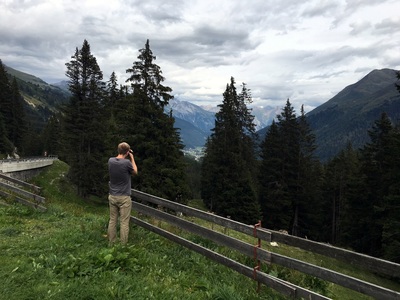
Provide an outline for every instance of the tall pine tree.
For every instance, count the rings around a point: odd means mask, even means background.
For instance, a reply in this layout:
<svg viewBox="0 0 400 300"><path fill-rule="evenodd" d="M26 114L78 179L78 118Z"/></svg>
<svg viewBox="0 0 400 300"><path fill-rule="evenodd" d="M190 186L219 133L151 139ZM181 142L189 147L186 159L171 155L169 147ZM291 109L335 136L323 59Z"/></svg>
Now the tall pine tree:
<svg viewBox="0 0 400 300"><path fill-rule="evenodd" d="M10 131L10 128L12 124L12 112L11 107L12 105L11 100L12 96L11 85L8 78L7 73L1 60L0 61L0 114L3 116L5 128L7 132Z"/></svg>
<svg viewBox="0 0 400 300"><path fill-rule="evenodd" d="M120 102L125 96L122 91L122 86L120 89L118 86L118 81L115 72L112 72L109 80L106 84L105 91L105 97L104 106L106 114L107 124L108 129L106 133L106 146L105 152L108 157L115 155L116 151L116 145L120 139L118 138L119 132L118 124L116 122L116 110L119 105L120 107ZM126 108L121 107L122 112Z"/></svg>
<svg viewBox="0 0 400 300"><path fill-rule="evenodd" d="M140 96L144 97L144 101L149 101L153 104L162 108L169 103L169 101L174 97L169 93L173 92L171 88L162 84L165 79L162 75L161 67L154 63L156 56L154 56L149 44L149 40L147 40L144 48L139 50L140 54L138 57L139 60L134 62L132 67L127 69L126 72L132 74L126 81L130 82L134 90L140 92Z"/></svg>
<svg viewBox="0 0 400 300"><path fill-rule="evenodd" d="M13 150L13 146L11 142L9 140L7 136L6 128L4 124L4 118L2 114L0 112L0 154L10 154Z"/></svg>
<svg viewBox="0 0 400 300"><path fill-rule="evenodd" d="M53 114L49 119L45 127L42 132L43 150L49 155L58 155L62 149L61 142L61 122L62 118L60 114Z"/></svg>
<svg viewBox="0 0 400 300"><path fill-rule="evenodd" d="M329 241L330 243L345 246L345 241L351 239L349 233L352 229L352 224L354 221L354 213L353 208L349 206L349 199L362 196L358 188L363 177L360 174L360 161L357 153L349 143L346 148L339 153L326 164L325 168L322 198L323 210L322 214L324 219L321 232L324 233L320 240L325 241Z"/></svg>
<svg viewBox="0 0 400 300"><path fill-rule="evenodd" d="M365 187L368 192L368 196L364 201L365 217L370 220L366 228L368 235L368 240L364 241L369 245L363 245L363 251L367 250L370 255L381 255L381 244L383 215L384 197L388 195L388 191L390 184L390 174L389 169L392 162L390 159L391 134L393 127L391 122L386 113L383 113L380 119L376 121L372 129L368 131L369 136L371 141L365 145L362 151L362 165L365 176Z"/></svg>
<svg viewBox="0 0 400 300"><path fill-rule="evenodd" d="M397 127L394 126L386 113L382 113L381 117L377 120L372 128L368 133L371 141L362 148L361 154L364 183L363 189L367 191L367 196L362 198L362 207L360 215L354 225L355 229L350 244L355 250L375 256L382 256L393 261L400 262L400 232L399 228L400 222L400 187L398 180L400 173L400 162L398 155L400 148L400 133Z"/></svg>
<svg viewBox="0 0 400 300"><path fill-rule="evenodd" d="M292 235L307 236L314 239L318 238L318 229L322 221L319 217L320 204L319 199L319 190L321 171L318 160L314 157L315 145L315 137L309 127L303 109L299 119L296 115L294 110L288 98L285 106L277 117L277 122L273 122L261 145L261 163L259 175L260 193L259 203L263 209L263 223L273 229L281 229L289 231Z"/></svg>
<svg viewBox="0 0 400 300"><path fill-rule="evenodd" d="M292 217L291 201L288 188L285 182L284 167L285 162L281 152L281 138L278 126L274 120L270 126L261 145L261 161L259 175L260 188L259 189L259 199L262 210L263 216L262 220L265 227L278 230L289 230Z"/></svg>
<svg viewBox="0 0 400 300"><path fill-rule="evenodd" d="M154 62L156 58L153 54L148 39L144 48L139 50L138 60L127 71L130 75L127 81L131 84L132 92L119 100L116 106L115 119L119 130L115 138L115 143L124 140L129 143L134 151L135 159L139 169L139 175L134 177L133 187L152 194L186 204L190 193L185 171L185 164L182 150L183 146L178 132L174 125L174 119L171 114L164 113L164 107L173 97L170 93L173 89L163 85L164 78L160 67Z"/></svg>
<svg viewBox="0 0 400 300"><path fill-rule="evenodd" d="M26 122L24 106L24 99L21 95L19 91L18 85L15 77L14 76L11 86L11 112L12 116L11 123L9 127L9 138L17 148L23 151L23 146L24 138L27 129Z"/></svg>
<svg viewBox="0 0 400 300"><path fill-rule="evenodd" d="M383 215L384 216L382 232L382 238L383 256L384 258L400 264L400 181L398 180L400 177L400 156L398 155L400 152L400 125L398 124L391 132L390 148L391 150L388 156L388 161L391 161L389 172L390 172L389 178L390 182L388 193L384 198ZM396 71L397 80L400 80L400 71ZM398 90L400 93L400 84L396 84Z"/></svg>
<svg viewBox="0 0 400 300"><path fill-rule="evenodd" d="M263 145L263 157L269 161L266 163L262 162L263 168L260 173L261 184L261 189L265 190L269 193L262 196L262 201L261 205L266 209L264 212L264 223L274 229L282 229L290 232L297 231L298 215L295 214L299 196L296 192L299 190L298 183L298 165L300 152L299 149L299 128L296 115L293 107L288 99L285 106L277 117L276 130L272 131L273 135L270 142L268 135L266 135ZM274 162L274 164L278 164L278 171L270 169L271 165L270 162ZM271 146L271 141L278 149L264 149ZM272 224L271 219L282 219L277 223ZM275 174L275 178L271 178L268 173ZM266 156L273 154L277 156Z"/></svg>
<svg viewBox="0 0 400 300"><path fill-rule="evenodd" d="M0 61L0 153L4 153L11 154L14 148L14 146L9 138L9 133L11 129L12 120L11 109L11 93L12 95L10 83L6 72L1 60Z"/></svg>
<svg viewBox="0 0 400 300"><path fill-rule="evenodd" d="M321 195L320 195L322 183L322 167L315 155L316 145L316 138L309 125L306 117L303 105L301 106L301 114L298 119L299 137L299 148L297 177L298 181L296 194L299 195L295 204L295 214L294 221L292 233L295 235L306 236L311 239L318 240L322 237L320 229L323 220L321 216L322 210Z"/></svg>
<svg viewBox="0 0 400 300"><path fill-rule="evenodd" d="M2 148L8 153L13 152L17 147L20 152L22 150L24 135L26 131L24 100L20 93L15 76L10 84L10 82L7 73L0 59L0 113L2 116L2 121L4 129L2 134L5 135Z"/></svg>
<svg viewBox="0 0 400 300"><path fill-rule="evenodd" d="M69 89L71 93L70 101L65 108L63 124L63 154L70 167L69 172L69 176L78 189L78 193L85 198L90 194L96 194L100 195L105 192L104 175L106 171L105 165L104 148L105 133L106 133L103 104L104 100L103 75L98 64L96 59L91 52L90 46L86 39L83 43L81 50L77 48L70 62L66 63L67 68L66 75L69 79Z"/></svg>
<svg viewBox="0 0 400 300"><path fill-rule="evenodd" d="M384 196L381 207L378 208L382 211L382 250L383 258L399 263L400 263L400 180L399 182L400 174L400 129L398 125L390 132L390 151L388 154L388 159L391 163L387 171L389 175L385 178L388 180L388 186L387 195Z"/></svg>
<svg viewBox="0 0 400 300"><path fill-rule="evenodd" d="M216 114L215 127L206 145L205 155L203 159L202 174L202 184L201 193L203 200L208 207L220 215L229 216L235 220L251 224L256 223L260 216L260 211L257 199L255 165L254 141L255 128L251 111L247 108L247 104L251 99L250 92L244 83L241 94L237 94L234 78L231 78L231 82L227 86L223 96L223 103L219 105L220 111Z"/></svg>

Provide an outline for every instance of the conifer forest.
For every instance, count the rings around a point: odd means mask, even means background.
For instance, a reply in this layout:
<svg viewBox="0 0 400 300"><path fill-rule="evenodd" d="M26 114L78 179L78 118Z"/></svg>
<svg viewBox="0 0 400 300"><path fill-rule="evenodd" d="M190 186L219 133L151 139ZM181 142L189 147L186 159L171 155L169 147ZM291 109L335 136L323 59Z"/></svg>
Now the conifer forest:
<svg viewBox="0 0 400 300"><path fill-rule="evenodd" d="M285 106L269 127L266 135L261 140L257 135L252 112L248 105L252 102L251 87L245 83L237 84L234 77L228 78L225 91L221 91L221 100L215 118L215 126L206 142L203 158L199 162L184 155L182 142L171 112L165 113L164 108L173 99L171 87L164 85L165 79L147 40L132 64L125 70L128 75L126 82L119 82L115 72L105 79L88 41L84 40L82 45L71 52L71 60L65 63L70 98L55 111L48 112L43 126L35 126L30 118L16 78L9 77L0 59L0 159L18 149L19 155L26 156L42 155L44 151L56 155L69 166L68 177L75 185L80 196L84 199L92 195L103 196L107 194L108 183L107 162L109 157L116 155L118 142L125 141L131 144L140 173L133 180L131 188L185 204L191 199L200 197L208 209L216 214L248 224L254 224L261 220L264 228L286 230L289 234L323 242L400 263L400 126L383 111L368 132L370 141L359 149L354 149L350 143L328 162L320 162L314 153L318 146L303 109L298 114L288 98Z"/></svg>

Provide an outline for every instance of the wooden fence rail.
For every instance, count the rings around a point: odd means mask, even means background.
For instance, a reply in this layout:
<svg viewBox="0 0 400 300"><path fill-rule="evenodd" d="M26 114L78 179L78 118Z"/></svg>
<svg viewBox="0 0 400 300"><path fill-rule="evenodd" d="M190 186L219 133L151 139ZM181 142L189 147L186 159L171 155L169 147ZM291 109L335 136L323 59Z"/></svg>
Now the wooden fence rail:
<svg viewBox="0 0 400 300"><path fill-rule="evenodd" d="M36 193L40 193L41 189L40 187L34 185L20 180L6 175L0 173L0 179L16 184L20 186L28 189Z"/></svg>
<svg viewBox="0 0 400 300"><path fill-rule="evenodd" d="M271 240L300 248L308 251L313 252L337 259L356 266L362 266L364 269L380 275L397 278L400 278L400 264L358 253L330 245L309 240L293 236L270 230L269 229L269 234L271 234ZM261 231L265 229L260 229Z"/></svg>
<svg viewBox="0 0 400 300"><path fill-rule="evenodd" d="M17 202L34 208L40 211L45 211L48 209L42 205L45 203L45 198L37 194L40 192L40 187L36 186L14 178L8 176L0 173L0 195L9 198L13 198ZM27 189L31 190L31 192L26 190Z"/></svg>
<svg viewBox="0 0 400 300"><path fill-rule="evenodd" d="M257 228L257 233L256 237L268 242L279 242L330 257L336 258L345 262L360 266L367 270L377 274L392 277L400 278L400 264L395 263L366 255L354 252L327 244L313 241L289 235L279 232L262 228ZM253 236L254 228L251 226L199 210L174 202L147 194L136 190L132 190L133 196L142 201L149 202L195 217L232 229L245 234Z"/></svg>
<svg viewBox="0 0 400 300"><path fill-rule="evenodd" d="M256 274L256 280L276 290L286 296L294 298L301 298L320 300L331 299L303 288L271 276L239 263L220 254L169 232L158 227L145 222L135 217L131 217L132 222L142 227L160 235L205 256L238 272L250 278L254 278L254 274Z"/></svg>
<svg viewBox="0 0 400 300"><path fill-rule="evenodd" d="M373 297L377 299L400 299L400 293L361 280L350 276L271 252L220 233L185 220L160 210L144 205L149 202L158 206L211 222L268 242L276 241L300 248L346 261L353 259L358 262L364 262L361 266L370 271L385 275L400 276L400 265L324 244L315 242L244 224L161 198L150 195L136 190L132 190L133 198L143 203L133 201L133 207L140 213L162 220L180 228L208 239L216 243L231 248L253 258L256 253L257 259L268 263L272 263L296 270L334 283ZM272 288L271 281L275 281L276 289L286 295L311 299L328 299L311 291L309 291L252 269L252 273L257 272L257 281L265 284L264 280L269 281ZM243 266L236 266L234 269L244 275L248 275ZM161 234L158 228L149 224L145 228ZM216 258L216 254L207 254L214 258L227 266L220 257ZM144 225L132 216L132 221L139 225ZM180 240L180 244L188 246L189 241L184 242ZM192 249L199 252L206 252L202 249ZM377 267L381 262L385 267ZM161 233L170 239L169 234ZM156 228L150 229L149 225ZM191 249L195 246L191 245Z"/></svg>

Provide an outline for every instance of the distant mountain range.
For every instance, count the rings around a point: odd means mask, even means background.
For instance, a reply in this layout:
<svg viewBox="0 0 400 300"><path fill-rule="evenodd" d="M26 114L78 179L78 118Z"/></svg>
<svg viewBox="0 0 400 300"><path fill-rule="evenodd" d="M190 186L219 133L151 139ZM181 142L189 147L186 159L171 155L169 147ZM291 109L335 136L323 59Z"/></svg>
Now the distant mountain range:
<svg viewBox="0 0 400 300"><path fill-rule="evenodd" d="M168 106L165 107L165 111L169 113L172 109L172 113L175 119L175 125L180 131L181 138L185 144L185 148L190 148L203 147L207 138L211 133L211 129L213 129L215 125L215 114L218 110L218 106L212 107L201 107L190 102L173 99ZM250 106L250 107L255 118L256 129L261 129L271 124L276 115L281 111L282 107L270 107Z"/></svg>
<svg viewBox="0 0 400 300"><path fill-rule="evenodd" d="M382 112L386 112L395 124L400 122L400 95L395 86L397 79L395 70L387 69L372 71L359 81L346 87L333 98L306 114L308 122L316 136L317 150L317 156L323 161L334 156L350 142L355 149L361 147L369 141L368 131L379 118ZM58 110L59 105L68 101L69 94L66 81L51 85L32 75L21 72L5 66L9 74L16 77L22 94L27 104L28 116L39 126L44 124L51 113ZM165 109L166 113L172 111L175 121L175 126L179 129L182 141L186 148L203 147L214 126L215 114L218 109L217 107L201 107L186 101L174 99ZM273 119L281 112L282 107L263 107L251 106L261 141L264 137L266 132Z"/></svg>
<svg viewBox="0 0 400 300"><path fill-rule="evenodd" d="M382 69L380 70L374 70L357 82L346 87L335 96L328 101L306 114L307 120L316 137L316 143L318 147L316 151L316 155L321 161L325 161L333 157L350 143L354 149L360 148L369 141L368 131L380 117L383 112L387 113L393 123L399 124L400 120L400 94L396 88L395 83L398 83L395 70L389 69ZM258 132L260 139L263 139L268 128L264 128Z"/></svg>
<svg viewBox="0 0 400 300"><path fill-rule="evenodd" d="M310 126L316 136L316 143L318 147L316 151L316 156L323 161L330 159L350 143L356 149L361 147L369 141L368 131L372 128L375 121L379 119L382 112L386 112L395 124L400 124L400 94L395 86L397 79L395 70L389 69L382 69L372 71L359 81L346 87L333 98L306 114ZM201 130L195 133L187 126L177 121L177 127L181 128L181 136L184 142L192 139L191 143L186 143L186 147L202 146L201 142L205 140L209 133L206 129L214 126L215 107L212 113L188 102L174 100L172 107L175 120L182 119ZM282 111L282 107L252 107L258 129L259 141L263 139L272 121ZM194 136L199 137L194 141Z"/></svg>
<svg viewBox="0 0 400 300"><path fill-rule="evenodd" d="M173 99L170 101L169 105L165 107L165 112L170 112L172 109L172 114L175 119L175 127L179 130L180 136L186 150L192 149L204 146L208 136L211 134L211 129L214 127L215 113L204 109L190 102Z"/></svg>

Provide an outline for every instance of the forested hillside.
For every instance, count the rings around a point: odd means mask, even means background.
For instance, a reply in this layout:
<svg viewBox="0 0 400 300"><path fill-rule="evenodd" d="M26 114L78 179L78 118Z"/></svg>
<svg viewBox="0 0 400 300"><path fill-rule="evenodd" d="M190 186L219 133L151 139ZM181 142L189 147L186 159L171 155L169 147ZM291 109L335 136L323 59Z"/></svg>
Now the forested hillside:
<svg viewBox="0 0 400 300"><path fill-rule="evenodd" d="M24 100L24 106L28 122L36 131L40 132L45 126L52 115L60 110L62 105L68 101L70 93L58 87L51 85L32 75L24 73L6 66L4 66L6 72L11 83L14 77L15 79L20 93Z"/></svg>
<svg viewBox="0 0 400 300"><path fill-rule="evenodd" d="M400 95L396 89L395 83L398 81L395 70L385 69L372 71L359 81L346 87L334 97L307 114L307 118L316 136L318 148L316 153L320 159L325 160L330 158L337 154L340 150L345 149L347 144L351 143L354 148L357 149L365 145L369 139L367 131L380 116L384 111L393 122L400 120Z"/></svg>
<svg viewBox="0 0 400 300"><path fill-rule="evenodd" d="M373 72L358 84L348 87L334 99L310 115L302 111L297 115L288 98L285 106L257 145L254 117L247 105L253 100L245 83L238 92L233 76L227 86L215 117L215 127L206 143L204 159L200 162L184 159L183 144L173 116L164 110L172 98L172 88L163 85L164 78L147 41L133 65L126 70L130 76L126 85L119 84L114 71L108 80L104 80L102 71L91 51L87 39L66 64L66 74L69 79L70 96L60 110L55 109L63 100L52 101L45 97L47 91L40 82L19 85L17 79L9 75L0 63L0 152L2 157L15 151L27 155L58 154L70 167L68 177L75 185L80 196L86 199L93 195L107 194L107 159L116 154L116 144L126 140L133 148L140 175L133 180L133 187L145 192L183 203L200 194L208 209L220 215L253 225L260 219L266 228L285 230L290 234L333 244L400 263L400 195L399 174L400 133L398 119L391 116L399 102L399 93L394 84L400 77L399 72L388 70ZM39 133L32 124L24 96L30 93L50 103L43 119L43 128ZM326 135L326 148L337 149L322 160L320 152L321 134ZM366 136L363 144L353 146L351 137ZM346 139L346 128L353 128Z"/></svg>
<svg viewBox="0 0 400 300"><path fill-rule="evenodd" d="M10 80L2 62L0 59L0 153L3 157L7 154L8 155L15 153L17 148L23 147L24 143L25 133L29 127L26 119L26 111L24 108L24 100L19 91L16 78Z"/></svg>
<svg viewBox="0 0 400 300"><path fill-rule="evenodd" d="M384 111L368 132L369 142L357 151L350 145L327 163L321 164L315 157L315 136L310 129L301 125L302 117L292 126L286 126L287 118L284 118L271 128L265 139L263 149L263 168L260 173L263 178L260 183L263 189L260 195L263 199L261 203L265 203L264 218L269 227L277 229L286 229L293 234L350 248L360 252L394 261L400 262L400 229L399 225L400 211L400 187L398 182L400 166L398 155L400 151L400 134L399 125L392 122ZM292 117L292 123L296 119Z"/></svg>
<svg viewBox="0 0 400 300"><path fill-rule="evenodd" d="M256 145L252 144L254 132L254 124L243 100L246 96L236 93L233 80L224 94L224 98L216 117L216 126L206 146L202 169L202 198L206 205L218 214L249 223L260 217L265 227L277 230L284 230L291 234L352 249L356 251L398 262L400 262L400 191L399 178L400 162L398 155L400 151L400 124L392 121L383 110L380 115L366 132L369 140L361 149L354 149L350 144L325 164L318 159L316 137L303 110L297 115L289 100L281 113L269 128L261 143L260 159L254 165L254 153Z"/></svg>
<svg viewBox="0 0 400 300"><path fill-rule="evenodd" d="M57 114L61 111L62 105L68 101L69 93L48 84L36 77L13 69L6 66L0 61L0 84L1 88L0 95L0 156L13 155L16 153L21 156L31 155L43 155L44 152L56 154L58 149L57 142L59 139L57 130L58 122L55 122Z"/></svg>

